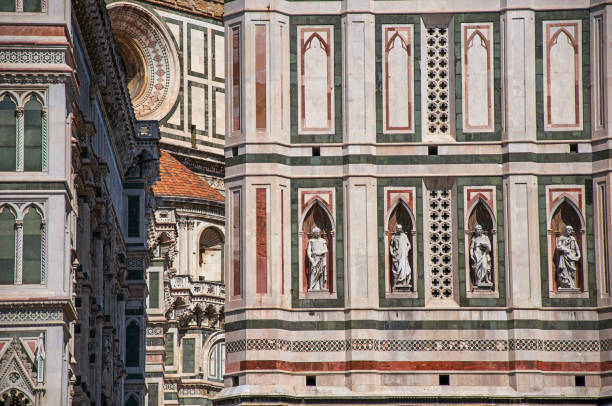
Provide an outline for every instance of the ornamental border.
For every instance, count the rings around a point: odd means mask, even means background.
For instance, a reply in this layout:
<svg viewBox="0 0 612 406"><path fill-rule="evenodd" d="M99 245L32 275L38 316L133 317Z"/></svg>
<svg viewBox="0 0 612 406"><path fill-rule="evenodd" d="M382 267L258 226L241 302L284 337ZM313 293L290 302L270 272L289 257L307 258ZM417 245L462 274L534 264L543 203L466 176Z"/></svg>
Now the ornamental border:
<svg viewBox="0 0 612 406"><path fill-rule="evenodd" d="M400 352L433 352L456 351L493 351L497 352L514 351L576 352L596 352L612 350L612 339L598 340L545 340L534 338L488 340L481 339L469 340L401 340L357 339L335 340L306 340L294 341L283 339L253 339L239 340L226 343L226 353L234 353L246 351L274 351L297 352L336 352L359 351Z"/></svg>

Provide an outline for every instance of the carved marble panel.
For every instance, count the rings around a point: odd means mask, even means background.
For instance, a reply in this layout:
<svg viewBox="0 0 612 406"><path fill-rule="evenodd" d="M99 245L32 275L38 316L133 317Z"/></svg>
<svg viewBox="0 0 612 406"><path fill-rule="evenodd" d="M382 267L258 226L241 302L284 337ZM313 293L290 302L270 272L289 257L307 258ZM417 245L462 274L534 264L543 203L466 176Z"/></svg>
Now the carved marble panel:
<svg viewBox="0 0 612 406"><path fill-rule="evenodd" d="M546 131L561 131L582 130L582 46L581 21L576 20L572 21L543 21L543 57L544 85L544 127Z"/></svg>
<svg viewBox="0 0 612 406"><path fill-rule="evenodd" d="M333 26L300 26L298 30L298 82L299 94L298 101L299 133L317 133L328 134L333 132L334 124L334 104L333 89L334 85L333 40Z"/></svg>
<svg viewBox="0 0 612 406"><path fill-rule="evenodd" d="M413 25L397 25L393 26L382 25L382 36L384 43L383 50L384 54L382 67L383 71L383 113L384 133L414 133L414 82Z"/></svg>
<svg viewBox="0 0 612 406"><path fill-rule="evenodd" d="M470 23L461 25L462 79L463 98L462 102L463 114L463 131L468 132L485 132L494 130L493 64L493 23Z"/></svg>

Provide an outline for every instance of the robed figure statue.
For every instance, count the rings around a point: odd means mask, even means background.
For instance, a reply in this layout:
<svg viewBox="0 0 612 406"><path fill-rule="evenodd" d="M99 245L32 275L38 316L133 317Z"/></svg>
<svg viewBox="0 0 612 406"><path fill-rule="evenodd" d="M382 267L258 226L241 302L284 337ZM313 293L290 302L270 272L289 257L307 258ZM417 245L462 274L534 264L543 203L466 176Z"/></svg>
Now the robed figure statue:
<svg viewBox="0 0 612 406"><path fill-rule="evenodd" d="M576 239L573 235L573 228L570 224L565 227L565 233L557 238L556 244L556 248L558 252L557 275L558 286L561 288L572 289L577 289L576 276L577 262L580 260L581 256L580 250Z"/></svg>
<svg viewBox="0 0 612 406"><path fill-rule="evenodd" d="M321 237L321 230L315 226L312 230L312 237L308 240L307 251L307 255L310 265L308 275L308 291L324 291L327 287L327 251L328 253L327 243L325 239Z"/></svg>
<svg viewBox="0 0 612 406"><path fill-rule="evenodd" d="M408 288L412 288L412 273L409 261L409 253L411 249L411 245L407 235L403 231L402 226L398 224L390 242L390 247L392 282L392 289Z"/></svg>
<svg viewBox="0 0 612 406"><path fill-rule="evenodd" d="M477 224L474 230L474 234L471 241L469 252L471 263L471 267L473 274L472 278L475 287L480 288L492 288L492 278L491 244L488 236L484 235L482 225Z"/></svg>

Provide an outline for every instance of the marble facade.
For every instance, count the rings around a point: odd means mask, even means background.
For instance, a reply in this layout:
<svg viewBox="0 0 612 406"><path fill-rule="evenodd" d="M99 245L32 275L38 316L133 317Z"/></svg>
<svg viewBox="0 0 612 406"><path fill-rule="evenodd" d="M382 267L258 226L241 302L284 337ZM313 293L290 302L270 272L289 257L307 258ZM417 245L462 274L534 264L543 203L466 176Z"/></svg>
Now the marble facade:
<svg viewBox="0 0 612 406"><path fill-rule="evenodd" d="M292 1L234 0L225 3L224 23L231 40L226 42L226 102L226 278L225 337L227 350L225 388L214 400L218 405L308 403L319 404L560 402L592 405L609 399L610 328L610 195L609 70L607 54L612 35L606 25L612 17L609 5L585 1L529 1L519 4L494 1L376 1L372 0ZM398 290L394 278L398 224L411 248L404 256L413 283ZM327 247L324 286L309 281L313 260L308 258L314 241ZM576 280L569 289L558 277L563 272Z"/></svg>

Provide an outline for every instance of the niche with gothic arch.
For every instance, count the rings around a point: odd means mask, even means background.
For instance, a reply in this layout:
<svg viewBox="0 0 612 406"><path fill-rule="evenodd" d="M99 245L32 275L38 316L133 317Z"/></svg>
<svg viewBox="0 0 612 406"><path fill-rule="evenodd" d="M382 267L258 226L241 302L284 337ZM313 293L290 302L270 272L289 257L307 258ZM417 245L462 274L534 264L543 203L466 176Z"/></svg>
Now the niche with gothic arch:
<svg viewBox="0 0 612 406"><path fill-rule="evenodd" d="M300 224L300 238L299 242L300 262L300 296L328 294L335 292L335 223L331 210L332 196L331 192L323 192L312 197L302 205L302 212ZM308 192L302 192L302 201L304 202Z"/></svg>
<svg viewBox="0 0 612 406"><path fill-rule="evenodd" d="M573 186L546 186L547 232L547 240L549 292L553 297L588 297L587 255L588 251L586 235L584 186L580 185Z"/></svg>
<svg viewBox="0 0 612 406"><path fill-rule="evenodd" d="M468 298L483 297L498 297L499 293L498 284L498 249L496 203L496 186L465 186L464 191L464 231L465 282L465 289Z"/></svg>
<svg viewBox="0 0 612 406"><path fill-rule="evenodd" d="M583 219L576 206L568 199L564 198L559 203L552 214L550 220L551 251L553 272L553 291L558 292L561 290L573 290L584 291L583 264L583 250L584 224ZM567 229L568 225L572 227L572 231L568 233ZM573 265L573 269L564 269ZM567 238L567 244L562 243ZM563 246L568 244L568 248ZM569 249L569 254L565 249ZM566 275L564 271L570 273ZM571 278L571 282L566 279Z"/></svg>
<svg viewBox="0 0 612 406"><path fill-rule="evenodd" d="M386 248L387 292L412 292L415 290L417 274L416 271L417 255L416 224L414 216L408 204L403 199L398 199L390 211L386 223Z"/></svg>
<svg viewBox="0 0 612 406"><path fill-rule="evenodd" d="M495 218L488 204L480 197L471 210L468 219L467 227L468 239L468 250L466 255L469 265L470 276L469 281L471 291L491 291L495 290L495 281L496 263L495 259L496 253L494 241L494 236L496 235Z"/></svg>
<svg viewBox="0 0 612 406"><path fill-rule="evenodd" d="M210 226L206 228L201 232L198 243L198 254L199 278L208 281L212 281L219 282L223 281L224 246L224 236L218 228Z"/></svg>

